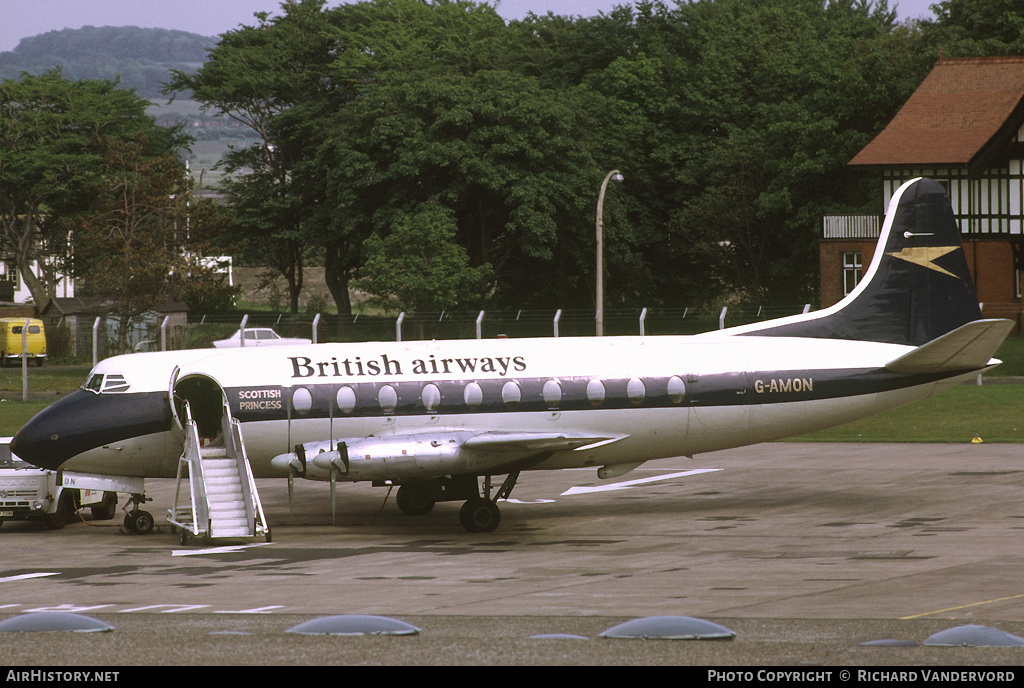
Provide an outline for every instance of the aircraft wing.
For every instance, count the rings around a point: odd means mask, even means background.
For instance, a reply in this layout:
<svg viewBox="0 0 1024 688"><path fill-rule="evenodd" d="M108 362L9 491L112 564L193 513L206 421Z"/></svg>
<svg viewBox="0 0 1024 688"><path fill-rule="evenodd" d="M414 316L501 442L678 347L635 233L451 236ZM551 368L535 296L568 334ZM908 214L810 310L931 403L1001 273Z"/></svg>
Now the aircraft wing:
<svg viewBox="0 0 1024 688"><path fill-rule="evenodd" d="M467 438L462 445L466 448L489 451L510 452L521 452L575 450L597 446L620 440L627 436L612 437L545 432L488 431Z"/></svg>
<svg viewBox="0 0 1024 688"><path fill-rule="evenodd" d="M970 322L944 335L922 345L902 356L886 364L885 368L894 372L903 373L953 372L959 370L978 369L987 367L1002 342L1015 325L1014 321L1002 319L987 319Z"/></svg>

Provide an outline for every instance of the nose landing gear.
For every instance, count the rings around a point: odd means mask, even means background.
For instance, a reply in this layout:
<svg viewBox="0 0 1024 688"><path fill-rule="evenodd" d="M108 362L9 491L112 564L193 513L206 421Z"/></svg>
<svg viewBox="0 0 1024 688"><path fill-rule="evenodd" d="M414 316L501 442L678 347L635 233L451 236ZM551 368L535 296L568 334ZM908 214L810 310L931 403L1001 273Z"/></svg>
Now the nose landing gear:
<svg viewBox="0 0 1024 688"><path fill-rule="evenodd" d="M154 517L150 512L140 509L139 505L152 500L152 498L148 498L143 494L132 494L130 498L131 509L127 511L124 521L125 528L131 533L141 535L149 534L153 529L154 525Z"/></svg>

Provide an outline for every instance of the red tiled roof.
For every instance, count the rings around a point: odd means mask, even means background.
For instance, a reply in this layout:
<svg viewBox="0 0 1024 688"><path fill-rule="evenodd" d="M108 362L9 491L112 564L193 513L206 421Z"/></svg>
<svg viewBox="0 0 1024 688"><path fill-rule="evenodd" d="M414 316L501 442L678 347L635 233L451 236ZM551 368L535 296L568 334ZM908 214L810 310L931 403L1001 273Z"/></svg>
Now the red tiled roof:
<svg viewBox="0 0 1024 688"><path fill-rule="evenodd" d="M849 165L932 165L941 164L968 165L995 136L1009 124L1019 126L1021 122L1009 122L1024 98L1024 56L1018 57L941 59L885 129L850 161Z"/></svg>

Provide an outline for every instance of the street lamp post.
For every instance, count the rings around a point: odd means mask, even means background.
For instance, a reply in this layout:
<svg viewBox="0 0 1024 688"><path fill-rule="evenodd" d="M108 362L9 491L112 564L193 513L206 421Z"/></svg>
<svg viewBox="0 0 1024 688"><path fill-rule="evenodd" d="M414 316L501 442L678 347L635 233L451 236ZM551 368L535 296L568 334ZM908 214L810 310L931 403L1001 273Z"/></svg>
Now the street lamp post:
<svg viewBox="0 0 1024 688"><path fill-rule="evenodd" d="M621 182L625 180L618 170L612 170L605 177L601 185L597 204L596 225L596 336L603 336L603 241L602 229L603 225L603 206L606 189L609 181Z"/></svg>

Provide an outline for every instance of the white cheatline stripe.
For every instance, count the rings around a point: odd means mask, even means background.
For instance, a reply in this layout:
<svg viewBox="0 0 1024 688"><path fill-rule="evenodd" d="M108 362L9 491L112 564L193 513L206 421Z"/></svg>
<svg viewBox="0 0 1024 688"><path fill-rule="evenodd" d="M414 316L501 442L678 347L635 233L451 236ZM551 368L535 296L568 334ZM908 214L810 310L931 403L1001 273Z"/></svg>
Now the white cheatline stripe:
<svg viewBox="0 0 1024 688"><path fill-rule="evenodd" d="M723 470L724 469L695 469L689 471L679 472L652 477L639 479L606 485L593 487L574 487L562 493L561 496L618 490L630 488L645 484L676 478Z"/></svg>
<svg viewBox="0 0 1024 688"><path fill-rule="evenodd" d="M0 583L44 577L58 575L58 572L39 572L35 573L31 573L9 576L0 578Z"/></svg>

